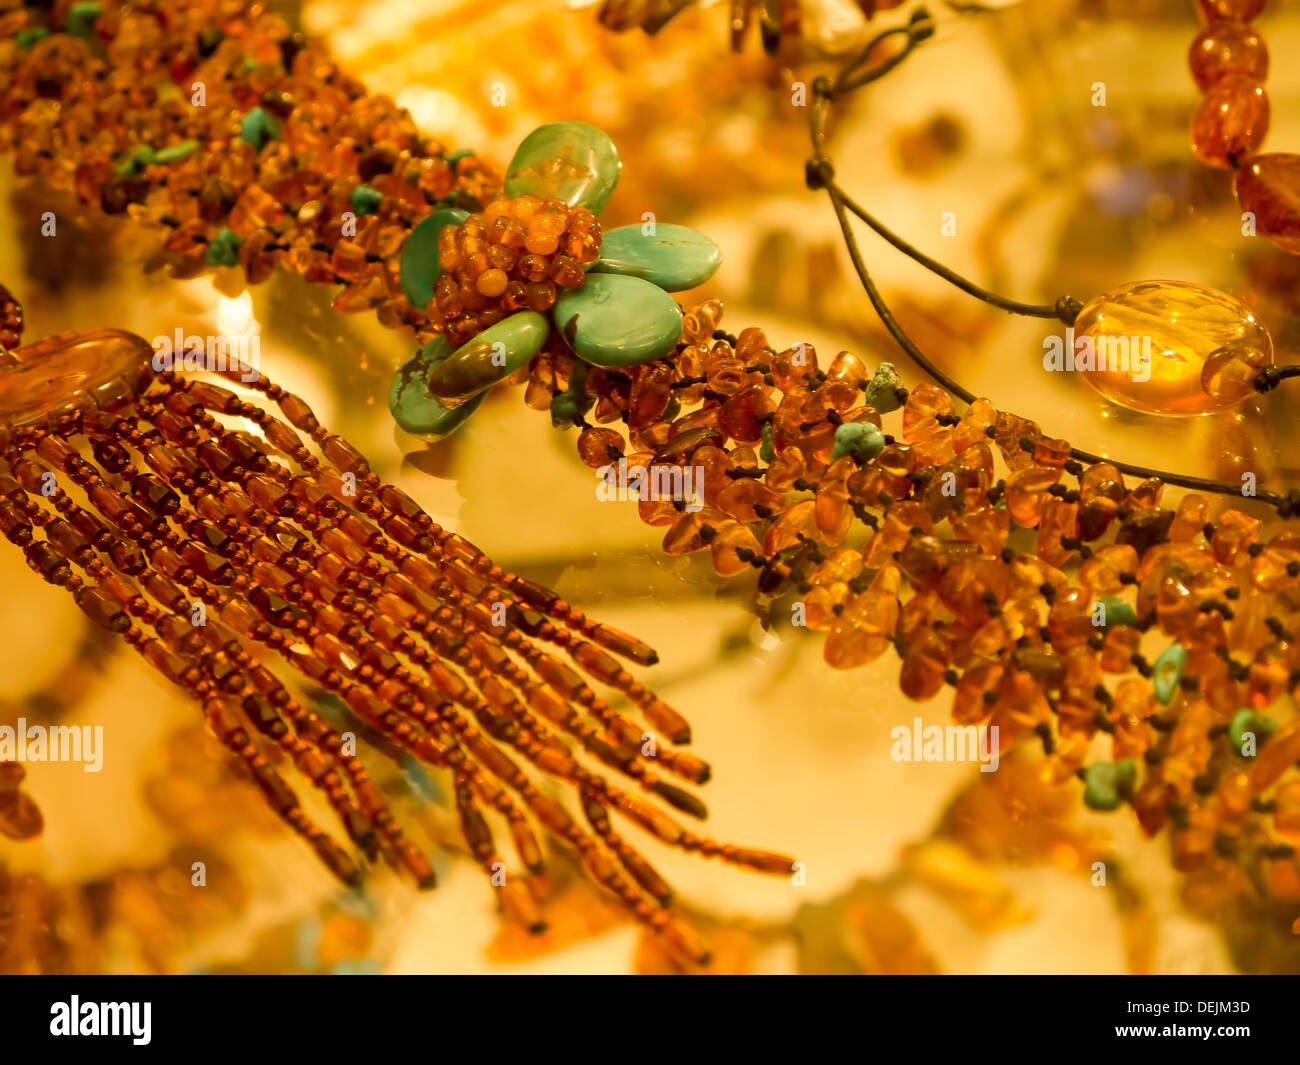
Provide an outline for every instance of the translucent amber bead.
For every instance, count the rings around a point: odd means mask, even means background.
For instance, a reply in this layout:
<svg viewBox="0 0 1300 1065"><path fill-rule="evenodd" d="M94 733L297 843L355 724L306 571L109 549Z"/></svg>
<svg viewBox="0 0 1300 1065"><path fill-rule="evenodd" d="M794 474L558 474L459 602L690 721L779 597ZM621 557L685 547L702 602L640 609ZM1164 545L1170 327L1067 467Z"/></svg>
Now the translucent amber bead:
<svg viewBox="0 0 1300 1065"><path fill-rule="evenodd" d="M1237 20L1245 22L1253 20L1261 13L1265 5L1265 0L1196 0L1197 11L1206 22L1228 19Z"/></svg>
<svg viewBox="0 0 1300 1065"><path fill-rule="evenodd" d="M1238 400L1213 397L1202 386L1202 370L1211 356L1229 348L1262 352L1264 366L1273 360L1273 345L1268 333L1246 306L1228 295L1203 286L1177 281L1144 281L1130 284L1097 296L1084 307L1075 323L1075 366L1087 383L1104 397L1124 407L1146 413L1181 416L1207 413L1232 406Z"/></svg>
<svg viewBox="0 0 1300 1065"><path fill-rule="evenodd" d="M1189 52L1189 68L1198 87L1204 90L1226 76L1241 75L1261 82L1266 78L1269 62L1267 48L1261 35L1251 26L1241 22L1226 20L1210 23L1195 37Z"/></svg>
<svg viewBox="0 0 1300 1065"><path fill-rule="evenodd" d="M1256 156L1238 170L1235 179L1235 191L1239 206L1254 217L1255 232L1288 252L1300 254L1300 155L1284 153L1270 153Z"/></svg>
<svg viewBox="0 0 1300 1065"><path fill-rule="evenodd" d="M1270 109L1267 95L1259 82L1240 75L1232 75L1220 79L1209 88L1194 115L1191 125L1191 145L1196 155L1207 164L1226 169L1234 168L1256 151L1263 142L1269 126Z"/></svg>

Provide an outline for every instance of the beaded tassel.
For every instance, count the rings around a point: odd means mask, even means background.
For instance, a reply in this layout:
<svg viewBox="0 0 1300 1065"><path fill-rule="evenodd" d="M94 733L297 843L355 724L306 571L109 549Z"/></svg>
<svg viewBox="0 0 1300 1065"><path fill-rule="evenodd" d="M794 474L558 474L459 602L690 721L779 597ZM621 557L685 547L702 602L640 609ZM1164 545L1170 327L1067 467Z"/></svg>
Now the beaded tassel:
<svg viewBox="0 0 1300 1065"><path fill-rule="evenodd" d="M504 911L528 928L542 924L524 877L498 875L505 867L482 810L490 808L506 819L518 865L535 875L544 865L533 822L575 847L591 877L692 961L706 957L693 932L662 908L672 895L660 875L611 828L611 810L672 846L761 871L788 872L790 859L696 837L655 806L585 767L560 736L570 737L593 759L685 813L703 818L704 804L664 776L701 785L709 778L708 764L659 740L656 729L677 745L690 739L688 722L622 668L614 654L644 666L656 662L655 652L639 640L595 621L542 586L502 569L465 539L438 526L403 492L382 482L354 447L321 426L305 402L259 375L250 385L278 407L283 420L222 386L163 371L121 410L74 404L39 424L10 429L0 463L0 529L46 581L67 588L93 622L120 635L156 669L199 701L209 727L245 766L273 809L344 883L356 884L361 874L350 852L308 817L271 751L275 748L328 799L351 842L371 860L381 856L426 889L435 883L430 861L408 841L358 758L346 755L340 733L300 703L257 657L262 648L276 653L405 753L453 773L456 805L470 851L490 875ZM572 786L596 835L584 831L562 804L541 792L521 763ZM627 697L650 722L650 729L609 707L583 679L583 672ZM250 422L263 436L226 426L215 414ZM579 670L541 649L546 643L568 653ZM69 479L89 506L54 484ZM224 373L231 382L248 381L244 366ZM24 366L23 349L6 357L10 366Z"/></svg>

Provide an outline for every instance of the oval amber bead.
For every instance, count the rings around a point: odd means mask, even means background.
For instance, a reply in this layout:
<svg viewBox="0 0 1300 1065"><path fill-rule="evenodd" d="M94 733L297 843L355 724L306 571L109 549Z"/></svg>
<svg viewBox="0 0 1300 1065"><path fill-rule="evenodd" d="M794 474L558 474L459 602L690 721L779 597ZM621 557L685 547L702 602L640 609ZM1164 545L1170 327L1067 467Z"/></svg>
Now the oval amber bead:
<svg viewBox="0 0 1300 1065"><path fill-rule="evenodd" d="M1253 215L1256 232L1284 250L1300 255L1300 155L1285 153L1269 153L1253 157L1248 164L1238 170L1235 180L1235 191L1240 209Z"/></svg>
<svg viewBox="0 0 1300 1065"><path fill-rule="evenodd" d="M1239 75L1261 82L1267 77L1269 61L1267 47L1261 35L1252 26L1236 21L1217 21L1206 26L1193 41L1188 56L1189 68L1198 87L1205 90L1226 76Z"/></svg>
<svg viewBox="0 0 1300 1065"><path fill-rule="evenodd" d="M1246 306L1228 295L1203 286L1177 281L1147 281L1133 283L1097 296L1084 307L1075 322L1074 367L1098 393L1121 406L1144 413L1179 416L1202 414L1228 408L1242 398L1233 390L1215 397L1202 387L1202 371L1208 359L1225 348L1258 352L1252 359L1261 367L1273 361L1273 345L1268 333Z"/></svg>
<svg viewBox="0 0 1300 1065"><path fill-rule="evenodd" d="M1191 122L1191 147L1198 158L1210 165L1230 170L1239 165L1260 147L1268 130L1270 113L1268 98L1261 84L1247 77L1232 74L1216 82L1208 89Z"/></svg>

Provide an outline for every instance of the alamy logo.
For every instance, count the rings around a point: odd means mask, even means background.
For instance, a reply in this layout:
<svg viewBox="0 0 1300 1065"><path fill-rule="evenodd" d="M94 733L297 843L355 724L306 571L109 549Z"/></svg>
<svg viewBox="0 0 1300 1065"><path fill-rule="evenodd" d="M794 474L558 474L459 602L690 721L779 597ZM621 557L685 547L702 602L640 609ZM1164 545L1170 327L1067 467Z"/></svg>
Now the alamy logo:
<svg viewBox="0 0 1300 1065"><path fill-rule="evenodd" d="M992 772L998 769L1000 759L999 738L999 726L924 725L922 719L914 718L913 726L897 725L891 729L891 758L897 762L980 762L980 772Z"/></svg>
<svg viewBox="0 0 1300 1065"><path fill-rule="evenodd" d="M56 1036L130 1036L134 1045L149 1045L151 1038L151 1003L99 1002L81 1002L79 996L73 995L69 1002L54 1002L51 1007L50 1034Z"/></svg>
<svg viewBox="0 0 1300 1065"><path fill-rule="evenodd" d="M666 465L629 466L626 458L620 458L617 463L607 464L598 469L597 499L601 501L617 501L622 502L643 500L682 503L685 511L694 513L703 509L702 491L704 480L704 467L682 467Z"/></svg>
<svg viewBox="0 0 1300 1065"><path fill-rule="evenodd" d="M195 371L204 370L214 372L239 371L243 382L250 383L258 379L260 362L260 336L256 334L233 336L220 335L204 337L187 334L178 326L172 337L158 335L151 341L154 351L152 365L155 372L172 371Z"/></svg>
<svg viewBox="0 0 1300 1065"><path fill-rule="evenodd" d="M19 717L16 726L0 725L0 761L31 762L81 762L85 772L100 772L103 766L103 725L57 726L28 725L25 718Z"/></svg>
<svg viewBox="0 0 1300 1065"><path fill-rule="evenodd" d="M1152 336L1084 336L1076 338L1073 327L1067 327L1065 339L1055 334L1044 339L1043 369L1052 372L1128 372L1134 382L1141 383L1150 380L1152 369Z"/></svg>

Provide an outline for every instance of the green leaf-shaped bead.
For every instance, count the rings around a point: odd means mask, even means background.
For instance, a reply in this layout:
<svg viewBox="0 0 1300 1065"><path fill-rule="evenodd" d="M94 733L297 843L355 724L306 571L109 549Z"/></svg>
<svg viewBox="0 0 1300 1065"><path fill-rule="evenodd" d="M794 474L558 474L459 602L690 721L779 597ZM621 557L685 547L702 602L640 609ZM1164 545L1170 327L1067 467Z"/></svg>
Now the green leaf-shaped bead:
<svg viewBox="0 0 1300 1065"><path fill-rule="evenodd" d="M532 310L514 314L492 325L433 366L428 378L428 390L448 408L454 408L470 401L526 364L540 351L548 336L550 327L546 318Z"/></svg>
<svg viewBox="0 0 1300 1065"><path fill-rule="evenodd" d="M576 121L561 121L538 127L524 138L508 165L504 185L506 196L515 197L531 194L544 198L557 198L572 206L584 206L597 215L603 209L617 185L621 168L617 150L608 135L594 126Z"/></svg>
<svg viewBox="0 0 1300 1065"><path fill-rule="evenodd" d="M1166 705L1171 701L1179 686L1187 659L1186 649L1180 643L1173 643L1159 656L1153 666L1152 681L1155 693L1160 702Z"/></svg>
<svg viewBox="0 0 1300 1065"><path fill-rule="evenodd" d="M483 394L454 409L445 408L428 390L427 381L432 368L451 354L452 350L443 337L439 336L432 340L418 353L397 371L390 386L389 406L395 420L402 429L427 441L434 442L444 439L458 429L477 408L483 399Z"/></svg>
<svg viewBox="0 0 1300 1065"><path fill-rule="evenodd" d="M654 223L622 227L604 232L599 259L591 268L592 273L612 273L642 278L670 292L692 289L710 279L721 265L721 254L717 245L707 236L687 226ZM647 234L646 229L653 229L653 234Z"/></svg>
<svg viewBox="0 0 1300 1065"><path fill-rule="evenodd" d="M402 286L408 300L414 308L422 311L433 294L433 284L441 272L438 249L438 237L446 225L459 225L469 217L468 212L458 209L441 209L433 212L420 221L410 233L403 247L399 272Z"/></svg>
<svg viewBox="0 0 1300 1065"><path fill-rule="evenodd" d="M639 278L615 274L590 274L581 288L562 292L556 302L553 313L555 322L565 340L578 356L595 365L607 368L623 368L661 357L671 351L679 338L682 330L682 313L676 302L660 288Z"/></svg>

